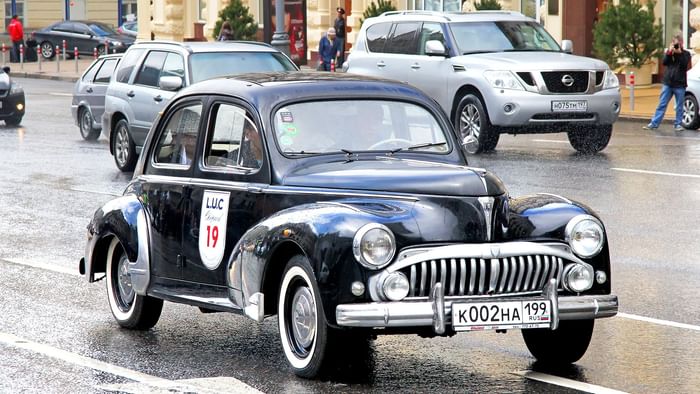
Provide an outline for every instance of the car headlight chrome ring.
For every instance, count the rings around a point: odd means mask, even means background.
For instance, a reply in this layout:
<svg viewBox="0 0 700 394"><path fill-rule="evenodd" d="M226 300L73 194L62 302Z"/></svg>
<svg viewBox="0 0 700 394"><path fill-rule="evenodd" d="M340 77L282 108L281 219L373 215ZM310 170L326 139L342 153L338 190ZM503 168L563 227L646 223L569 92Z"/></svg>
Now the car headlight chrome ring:
<svg viewBox="0 0 700 394"><path fill-rule="evenodd" d="M596 256L603 248L605 240L605 235L602 223L596 218L590 215L578 215L570 220L567 225L565 231L565 239L575 254L582 258L590 258Z"/></svg>
<svg viewBox="0 0 700 394"><path fill-rule="evenodd" d="M370 223L361 227L355 234L353 241L353 253L356 260L364 266L374 270L382 268L392 261L396 250L396 244L394 234L385 226L378 223Z"/></svg>

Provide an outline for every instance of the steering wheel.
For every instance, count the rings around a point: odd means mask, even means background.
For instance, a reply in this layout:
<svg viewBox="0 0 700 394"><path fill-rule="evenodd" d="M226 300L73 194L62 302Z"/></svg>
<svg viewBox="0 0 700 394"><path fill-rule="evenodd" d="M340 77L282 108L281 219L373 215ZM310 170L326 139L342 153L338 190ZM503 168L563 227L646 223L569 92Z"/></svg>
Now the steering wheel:
<svg viewBox="0 0 700 394"><path fill-rule="evenodd" d="M390 138L383 140L376 143L372 145L367 149L369 150L373 150L378 149L386 145L394 144L394 146L394 147L398 147L395 144L400 143L405 143L407 147L408 146L412 146L413 142L405 139L399 138Z"/></svg>

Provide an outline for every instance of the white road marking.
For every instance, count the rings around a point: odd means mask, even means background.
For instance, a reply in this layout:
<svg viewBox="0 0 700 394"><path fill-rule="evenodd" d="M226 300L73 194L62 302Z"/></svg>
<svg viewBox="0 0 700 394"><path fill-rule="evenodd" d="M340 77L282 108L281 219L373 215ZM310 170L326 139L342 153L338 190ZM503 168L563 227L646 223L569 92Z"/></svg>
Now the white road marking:
<svg viewBox="0 0 700 394"><path fill-rule="evenodd" d="M536 142L554 143L569 144L569 141L559 140L541 139L534 139L531 141Z"/></svg>
<svg viewBox="0 0 700 394"><path fill-rule="evenodd" d="M39 269L75 276L81 276L77 268L77 260L74 269L68 268L64 266L53 264L42 263L24 260L20 260L11 258L4 258L0 261L5 261L13 264L27 266ZM65 265L69 265L68 261Z"/></svg>
<svg viewBox="0 0 700 394"><path fill-rule="evenodd" d="M72 97L73 94L72 93L56 92L50 92L47 94L55 96L63 96Z"/></svg>
<svg viewBox="0 0 700 394"><path fill-rule="evenodd" d="M163 392L174 393L183 392L206 393L218 393L220 391L192 385L184 381L175 381L157 377L114 365L66 351L52 346L30 341L14 335L0 332L0 344L27 350L72 364L118 376L132 380L147 385L152 388L162 389ZM230 392L243 393L262 393L250 386L234 378L228 378L227 381Z"/></svg>
<svg viewBox="0 0 700 394"><path fill-rule="evenodd" d="M600 386L560 377L532 371L524 371L515 373L516 375L520 375L528 379L577 390L590 393L611 394L620 394L625 392Z"/></svg>
<svg viewBox="0 0 700 394"><path fill-rule="evenodd" d="M700 175L696 174L690 174L678 173L666 172L654 171L634 169L620 168L611 168L611 170L625 172L654 175L671 176L677 177L698 178L700 179Z"/></svg>
<svg viewBox="0 0 700 394"><path fill-rule="evenodd" d="M658 319L642 316L618 312L617 316L624 318L629 319L660 325L690 330L696 331L700 331L700 326L699 326L671 321Z"/></svg>

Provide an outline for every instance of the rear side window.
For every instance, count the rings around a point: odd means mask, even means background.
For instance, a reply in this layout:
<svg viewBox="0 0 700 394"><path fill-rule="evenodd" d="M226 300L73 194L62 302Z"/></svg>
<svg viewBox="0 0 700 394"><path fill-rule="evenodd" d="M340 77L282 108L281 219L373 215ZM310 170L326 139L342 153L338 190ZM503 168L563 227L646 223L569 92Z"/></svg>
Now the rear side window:
<svg viewBox="0 0 700 394"><path fill-rule="evenodd" d="M167 56L167 52L157 51L150 51L148 54L141 67L135 80L135 84L157 87L161 71L164 63Z"/></svg>
<svg viewBox="0 0 700 394"><path fill-rule="evenodd" d="M384 53L392 53L413 55L418 54L418 44L416 38L416 34L420 29L420 23L412 23L398 23L384 48Z"/></svg>
<svg viewBox="0 0 700 394"><path fill-rule="evenodd" d="M100 68L95 78L94 83L109 83L110 80L118 63L118 59L107 59Z"/></svg>
<svg viewBox="0 0 700 394"><path fill-rule="evenodd" d="M379 23L371 26L367 29L366 34L367 45L370 51L379 53L384 51L384 47L388 37L391 26L391 23Z"/></svg>
<svg viewBox="0 0 700 394"><path fill-rule="evenodd" d="M92 66L86 71L81 79L85 82L92 82L100 66L103 62L101 59L100 61L94 62Z"/></svg>
<svg viewBox="0 0 700 394"><path fill-rule="evenodd" d="M123 83L128 83L130 77L135 66L145 50L143 49L130 49L126 54L122 60L121 65L117 73L116 80Z"/></svg>
<svg viewBox="0 0 700 394"><path fill-rule="evenodd" d="M154 162L162 164L177 164L185 166L189 166L194 159L201 115L202 111L202 103L197 103L182 107L174 112L168 120L166 125L161 134L156 148Z"/></svg>

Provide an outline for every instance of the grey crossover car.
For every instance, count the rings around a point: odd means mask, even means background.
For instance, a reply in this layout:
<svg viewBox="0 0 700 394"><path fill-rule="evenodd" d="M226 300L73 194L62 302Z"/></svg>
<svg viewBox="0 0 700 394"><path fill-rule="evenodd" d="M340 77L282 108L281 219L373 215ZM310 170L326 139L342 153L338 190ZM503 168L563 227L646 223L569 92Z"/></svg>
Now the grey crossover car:
<svg viewBox="0 0 700 394"><path fill-rule="evenodd" d="M615 75L603 61L571 54L572 42L565 39L560 46L541 25L517 12L445 13L398 11L365 20L354 48L344 66L346 72L397 79L418 87L435 99L450 117L466 151L476 153L495 149L501 133L513 134L551 132L567 132L570 143L576 150L586 153L598 152L606 147L612 134L612 126L619 116L621 100L618 81Z"/></svg>
<svg viewBox="0 0 700 394"><path fill-rule="evenodd" d="M298 71L298 68L289 57L267 44L256 42L194 42L148 41L134 44L125 54L114 77L108 87L105 98L105 109L102 119L102 126L109 138L110 153L114 156L115 163L121 171L131 171L134 167L149 130L156 117L179 89L197 82L223 76L252 72Z"/></svg>
<svg viewBox="0 0 700 394"><path fill-rule="evenodd" d="M123 54L111 54L101 56L93 62L74 85L71 108L73 118L79 128L82 137L86 140L95 140L100 136L101 128L101 119L104 111L105 95L108 85L115 70Z"/></svg>
<svg viewBox="0 0 700 394"><path fill-rule="evenodd" d="M687 72L687 85L683 106L683 115L681 124L685 129L696 130L700 127L700 114L698 110L698 98L700 95L700 67L695 67Z"/></svg>

